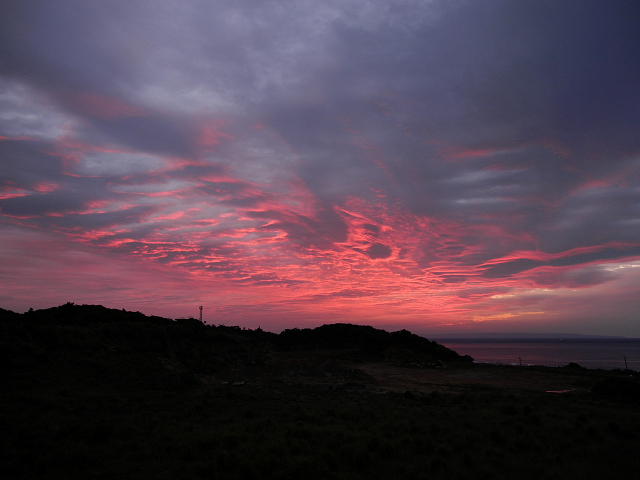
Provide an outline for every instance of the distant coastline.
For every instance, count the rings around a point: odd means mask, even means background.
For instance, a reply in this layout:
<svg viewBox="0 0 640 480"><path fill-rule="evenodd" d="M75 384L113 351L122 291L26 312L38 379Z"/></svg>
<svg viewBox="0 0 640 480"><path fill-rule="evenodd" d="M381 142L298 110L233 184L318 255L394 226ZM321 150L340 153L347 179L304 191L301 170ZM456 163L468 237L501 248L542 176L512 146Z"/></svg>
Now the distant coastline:
<svg viewBox="0 0 640 480"><path fill-rule="evenodd" d="M553 366L565 366L571 363L576 363L583 367L593 369L623 369L640 370L640 339L619 337L576 336L549 338L532 336L528 338L517 337L509 338L488 336L483 338L474 337L460 338L437 338L438 342L462 355L470 355L477 363L484 363Z"/></svg>
<svg viewBox="0 0 640 480"><path fill-rule="evenodd" d="M497 341L501 340L516 341L529 341L536 340L547 341L566 340L579 341L584 340L605 341L609 340L614 341L639 341L640 338L619 336L590 335L567 333L536 333L510 332L491 332L489 333L445 333L424 335L430 339L439 340L474 341Z"/></svg>

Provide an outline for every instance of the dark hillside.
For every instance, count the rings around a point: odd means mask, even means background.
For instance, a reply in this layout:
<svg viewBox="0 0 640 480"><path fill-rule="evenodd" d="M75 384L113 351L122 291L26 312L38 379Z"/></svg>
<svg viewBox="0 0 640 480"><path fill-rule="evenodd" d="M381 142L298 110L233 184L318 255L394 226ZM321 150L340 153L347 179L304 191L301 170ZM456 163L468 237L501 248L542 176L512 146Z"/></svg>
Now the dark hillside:
<svg viewBox="0 0 640 480"><path fill-rule="evenodd" d="M138 312L110 309L100 306L68 304L45 310L31 311L21 315L6 311L0 312L0 361L2 365L2 381L24 386L45 384L56 385L68 383L92 385L120 384L151 388L179 388L196 382L196 375L214 374L237 366L263 363L270 348L269 338L273 334L230 327L209 327L193 319L172 320L159 317L148 317Z"/></svg>
<svg viewBox="0 0 640 480"><path fill-rule="evenodd" d="M277 347L283 351L326 350L351 352L353 357L358 358L387 359L404 355L405 360L419 360L424 363L434 363L439 361L472 362L471 358L467 356L460 356L455 352L439 344L405 330L390 333L373 327L348 324L332 324L310 329L286 329L273 340Z"/></svg>
<svg viewBox="0 0 640 480"><path fill-rule="evenodd" d="M95 305L76 305L68 303L62 306L19 314L5 310L0 311L0 354L2 381L23 386L44 384L57 385L68 383L91 385L121 384L149 388L181 388L198 383L198 376L214 375L233 376L233 372L267 366L273 353L292 351L312 352L318 350L329 351L335 358L366 359L402 358L406 362L418 360L425 364L441 361L471 361L442 346L404 330L391 333L371 327L346 324L325 325L314 329L289 329L278 335L263 331L224 326L208 326L192 318L175 320Z"/></svg>
<svg viewBox="0 0 640 480"><path fill-rule="evenodd" d="M368 326L341 324L271 333L225 326L207 326L194 319L173 320L99 306L66 304L59 307L18 314L0 309L0 479L77 479L281 479L285 478L334 479L542 479L637 478L640 439L640 403L638 380L627 372L600 372L576 367L560 369L476 365L444 347L404 330L391 333Z"/></svg>

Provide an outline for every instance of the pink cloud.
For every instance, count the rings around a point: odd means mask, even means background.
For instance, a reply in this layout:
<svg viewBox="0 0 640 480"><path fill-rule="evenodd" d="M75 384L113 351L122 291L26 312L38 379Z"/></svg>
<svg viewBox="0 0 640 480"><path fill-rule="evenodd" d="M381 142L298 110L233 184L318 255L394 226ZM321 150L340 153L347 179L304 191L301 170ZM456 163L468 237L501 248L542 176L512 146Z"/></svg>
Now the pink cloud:
<svg viewBox="0 0 640 480"><path fill-rule="evenodd" d="M205 150L210 150L221 142L222 139L232 139L234 137L220 130L227 122L220 120L211 120L204 122L200 125L198 143Z"/></svg>

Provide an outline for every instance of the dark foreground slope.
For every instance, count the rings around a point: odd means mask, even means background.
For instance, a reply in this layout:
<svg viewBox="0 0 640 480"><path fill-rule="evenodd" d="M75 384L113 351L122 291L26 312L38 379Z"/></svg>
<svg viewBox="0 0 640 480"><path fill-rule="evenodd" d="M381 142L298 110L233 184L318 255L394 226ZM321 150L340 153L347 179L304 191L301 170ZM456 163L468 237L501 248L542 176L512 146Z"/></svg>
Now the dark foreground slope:
<svg viewBox="0 0 640 480"><path fill-rule="evenodd" d="M100 307L68 305L21 315L0 311L0 431L0 477L5 478L211 478L316 478L320 479L399 478L635 478L639 464L640 429L638 384L629 374L583 370L478 366L408 332L388 333L368 327L330 325L311 330L290 330L277 335L259 330L205 326L191 319L174 321ZM546 393L566 386L570 393Z"/></svg>

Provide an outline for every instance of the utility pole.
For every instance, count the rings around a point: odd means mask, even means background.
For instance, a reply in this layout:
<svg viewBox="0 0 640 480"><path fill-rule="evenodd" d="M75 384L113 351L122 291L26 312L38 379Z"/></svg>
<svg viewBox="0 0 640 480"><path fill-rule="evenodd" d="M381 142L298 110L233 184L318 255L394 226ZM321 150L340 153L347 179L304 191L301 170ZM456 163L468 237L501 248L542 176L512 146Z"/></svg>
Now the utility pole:
<svg viewBox="0 0 640 480"><path fill-rule="evenodd" d="M203 320L202 313L203 310L203 306L199 306L199 312L200 310L199 319L202 324Z"/></svg>

